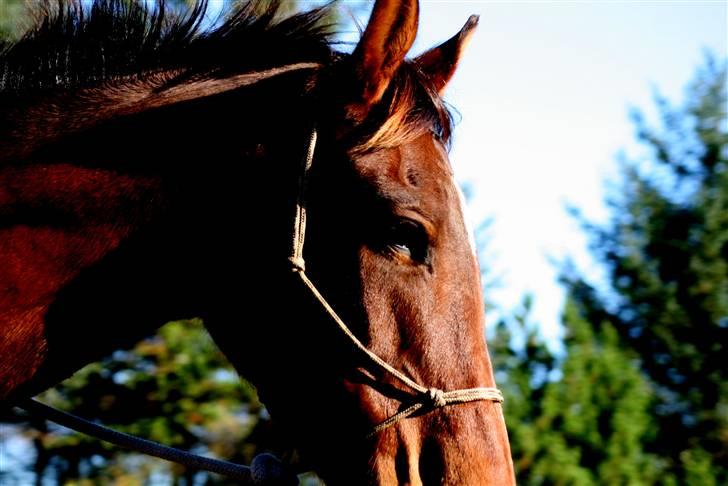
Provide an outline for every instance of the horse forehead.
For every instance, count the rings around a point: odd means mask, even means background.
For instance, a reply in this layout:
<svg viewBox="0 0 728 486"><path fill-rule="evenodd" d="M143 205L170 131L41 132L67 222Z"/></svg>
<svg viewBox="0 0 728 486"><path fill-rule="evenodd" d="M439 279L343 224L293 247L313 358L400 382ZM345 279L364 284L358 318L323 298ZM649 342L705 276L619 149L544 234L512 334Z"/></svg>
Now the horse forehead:
<svg viewBox="0 0 728 486"><path fill-rule="evenodd" d="M457 208L458 203L457 188L454 181L446 150L430 134L421 136L410 142L372 154L364 159L360 169L364 176L372 183L379 194L397 204L408 206L416 206L436 217L445 217L451 208Z"/></svg>
<svg viewBox="0 0 728 486"><path fill-rule="evenodd" d="M411 142L400 147L401 156L401 169L406 171L410 183L420 186L425 190L431 190L447 188L449 193L452 188L453 174L446 149L431 135L424 135Z"/></svg>
<svg viewBox="0 0 728 486"><path fill-rule="evenodd" d="M423 198L421 204L435 214L437 208L428 208L426 206L439 205L440 213L447 217L448 214L456 220L462 220L467 238L468 247L472 256L477 258L476 249L475 234L470 216L467 211L466 199L455 179L447 153L442 145L436 142L430 136L429 140L425 139L411 146L402 148L405 153L401 163L405 165L411 164L408 170L410 175L416 171L422 171L429 176L421 178L420 185L422 190L432 198Z"/></svg>

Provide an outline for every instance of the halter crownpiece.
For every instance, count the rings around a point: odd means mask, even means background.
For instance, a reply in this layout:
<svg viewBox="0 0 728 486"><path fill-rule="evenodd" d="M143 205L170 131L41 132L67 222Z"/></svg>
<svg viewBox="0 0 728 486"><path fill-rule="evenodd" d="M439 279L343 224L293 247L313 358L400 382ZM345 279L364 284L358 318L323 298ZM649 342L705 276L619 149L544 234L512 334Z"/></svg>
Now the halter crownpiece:
<svg viewBox="0 0 728 486"><path fill-rule="evenodd" d="M413 403L375 426L366 437L370 437L419 411L424 408L428 411L456 404L485 400L501 403L505 400L499 389L491 387L483 387L444 391L437 388L427 388L417 383L389 364L377 355L365 347L333 309L306 274L303 254L306 226L306 192L309 173L312 166L317 140L317 132L315 126L310 133L300 175L293 228L292 247L291 254L288 258L292 271L298 275L304 284L340 329L349 339L375 366L391 375L415 392L412 397Z"/></svg>

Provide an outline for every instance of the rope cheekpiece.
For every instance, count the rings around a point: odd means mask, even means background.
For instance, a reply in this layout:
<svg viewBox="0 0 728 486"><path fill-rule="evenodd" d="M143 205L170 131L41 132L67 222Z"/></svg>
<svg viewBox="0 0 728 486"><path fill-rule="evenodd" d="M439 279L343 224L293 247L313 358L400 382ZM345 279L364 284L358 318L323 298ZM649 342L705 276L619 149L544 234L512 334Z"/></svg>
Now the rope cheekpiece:
<svg viewBox="0 0 728 486"><path fill-rule="evenodd" d="M297 197L293 231L291 255L288 259L292 266L292 271L297 274L303 283L326 311L339 328L350 340L375 366L391 375L414 391L413 404L401 410L374 427L367 437L372 437L379 432L412 415L424 408L432 410L450 405L485 400L501 403L504 401L502 393L497 388L483 387L455 390L446 392L436 388L426 388L411 379L382 359L363 345L329 304L306 274L303 254L306 226L306 194L308 178L313 162L317 139L317 132L314 126L311 132L305 156L302 163L302 172L299 178L299 191Z"/></svg>

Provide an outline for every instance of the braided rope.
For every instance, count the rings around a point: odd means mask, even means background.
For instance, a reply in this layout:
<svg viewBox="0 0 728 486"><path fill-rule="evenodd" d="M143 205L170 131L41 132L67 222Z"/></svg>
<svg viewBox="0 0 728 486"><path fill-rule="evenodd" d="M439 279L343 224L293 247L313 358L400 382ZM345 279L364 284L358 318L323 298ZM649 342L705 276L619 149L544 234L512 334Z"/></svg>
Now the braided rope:
<svg viewBox="0 0 728 486"><path fill-rule="evenodd" d="M289 259L292 265L292 271L298 275L303 283L332 319L358 350L362 352L375 366L391 375L417 393L413 397L415 403L396 413L374 427L368 438L404 419L414 414L424 407L434 409L456 404L485 400L501 403L504 401L502 393L497 388L483 387L446 391L435 388L427 388L419 384L389 364L369 349L357 338L324 297L306 274L303 254L306 226L306 195L308 176L312 166L317 138L317 130L313 128L310 135L305 156L302 163L302 172L299 178L299 191L297 196L295 213L292 250Z"/></svg>

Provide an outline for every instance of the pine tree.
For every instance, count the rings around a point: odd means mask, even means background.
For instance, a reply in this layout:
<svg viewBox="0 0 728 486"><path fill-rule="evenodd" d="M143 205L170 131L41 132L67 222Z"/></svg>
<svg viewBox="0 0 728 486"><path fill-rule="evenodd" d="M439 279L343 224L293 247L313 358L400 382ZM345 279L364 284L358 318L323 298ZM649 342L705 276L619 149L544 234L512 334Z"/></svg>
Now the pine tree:
<svg viewBox="0 0 728 486"><path fill-rule="evenodd" d="M639 111L634 114L639 139L648 149L648 160L624 162L622 193L611 198L612 218L606 226L584 223L592 241L593 253L608 270L608 284L600 292L572 270L566 270L564 279L571 297L583 311L583 315L596 330L605 320L613 323L622 345L639 357L638 366L649 382L655 396L649 412L654 418L654 437L644 447L665 461L665 478L674 477L679 484L709 485L728 484L728 360L725 347L728 341L728 123L726 119L726 65L709 56L689 88L685 105L675 108L663 97L656 97L662 127L652 128Z"/></svg>
<svg viewBox="0 0 728 486"><path fill-rule="evenodd" d="M521 485L629 485L652 484L660 471L659 459L643 451L642 444L650 432L649 406L652 397L647 383L634 364L636 359L620 348L618 336L612 325L605 321L595 330L584 318L574 302L567 303L563 319L567 334L564 343L567 355L560 362L537 335L535 326L528 324L529 300L525 301L524 312L519 312L509 326L500 323L496 337L495 362L506 398L506 416L518 480ZM513 334L525 336L525 344L521 351L514 351L509 344Z"/></svg>
<svg viewBox="0 0 728 486"><path fill-rule="evenodd" d="M240 379L214 344L199 320L171 322L161 328L157 335L139 342L132 350L116 352L99 362L88 365L67 380L40 396L42 401L92 420L96 420L115 429L185 450L207 451L217 457L248 464L254 455L271 444L270 426L251 386ZM125 450L76 432L40 422L25 429L37 449L34 470L38 484L51 480L59 484L90 481L100 484L146 484L156 477L164 477L169 484L213 484L217 478L205 473L200 474L177 465Z"/></svg>
<svg viewBox="0 0 728 486"><path fill-rule="evenodd" d="M689 88L684 106L674 107L663 97L656 97L662 128L652 128L640 112L633 113L639 139L648 150L646 159L623 162L623 182L610 201L612 220L603 227L581 220L592 239L592 250L608 271L607 285L591 285L567 264L562 269L568 297L562 321L566 331L563 355L550 352L529 322L530 299L508 324L500 323L492 346L498 381L506 396L506 414L519 485L552 485L707 485L728 484L728 360L724 354L728 336L728 127L726 116L726 66L709 56Z"/></svg>

